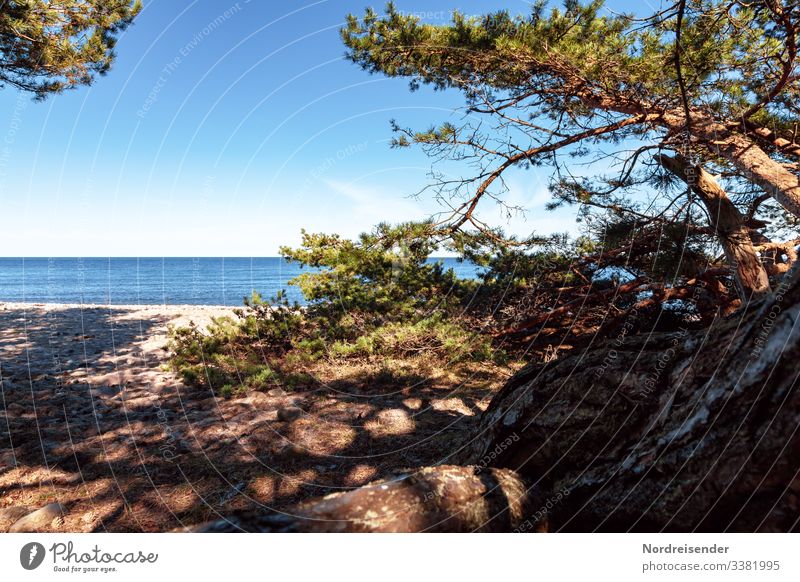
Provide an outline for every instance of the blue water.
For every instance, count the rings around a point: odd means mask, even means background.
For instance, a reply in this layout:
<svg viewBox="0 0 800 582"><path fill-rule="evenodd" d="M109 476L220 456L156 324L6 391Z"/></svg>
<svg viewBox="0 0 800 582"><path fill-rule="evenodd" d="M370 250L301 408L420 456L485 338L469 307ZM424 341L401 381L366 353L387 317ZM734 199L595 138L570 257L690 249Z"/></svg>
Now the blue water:
<svg viewBox="0 0 800 582"><path fill-rule="evenodd" d="M70 303L124 305L128 304L207 305L241 305L243 297L248 296L255 290L265 297L270 297L283 288L290 299L303 302L302 293L295 287L288 285L288 281L302 272L301 268L278 257L244 258L218 258L0 258L0 301L40 303ZM453 269L461 278L475 277L476 267L451 258L437 259Z"/></svg>

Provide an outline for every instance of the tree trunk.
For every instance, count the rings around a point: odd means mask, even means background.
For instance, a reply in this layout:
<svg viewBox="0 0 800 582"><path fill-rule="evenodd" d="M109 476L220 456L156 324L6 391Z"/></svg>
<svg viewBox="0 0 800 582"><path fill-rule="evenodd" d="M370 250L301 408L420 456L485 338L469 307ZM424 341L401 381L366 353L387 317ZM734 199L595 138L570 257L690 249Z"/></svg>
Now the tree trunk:
<svg viewBox="0 0 800 582"><path fill-rule="evenodd" d="M800 178L779 162L774 160L749 137L732 131L722 123L717 122L700 111L692 113L693 137L711 154L726 159L752 182L760 187L778 202L789 212L795 216L800 218ZM668 111L663 117L664 124L672 131L678 133L685 130L685 118L683 114Z"/></svg>
<svg viewBox="0 0 800 582"><path fill-rule="evenodd" d="M734 272L739 294L744 303L759 298L770 292L768 275L754 248L748 229L744 223L744 218L713 176L699 166L693 166L682 155L672 157L661 155L656 157L662 166L688 184L703 202L709 214L713 227L724 250L727 260Z"/></svg>
<svg viewBox="0 0 800 582"><path fill-rule="evenodd" d="M800 179L782 164L774 160L751 140L744 136L734 134L722 139L708 142L710 151L727 159L738 169L750 177L751 181L759 186L776 200L788 211L796 217L800 217Z"/></svg>
<svg viewBox="0 0 800 582"><path fill-rule="evenodd" d="M788 531L798 529L800 498L800 391L797 386L800 352L800 279L795 269L767 302L733 320L718 319L708 331L620 337L609 346L579 353L547 366L532 366L516 375L492 402L465 457L478 458L513 434L520 440L493 463L511 469L546 494L569 490L569 496L549 515L552 529L566 531L695 531Z"/></svg>
<svg viewBox="0 0 800 582"><path fill-rule="evenodd" d="M800 177L778 161L774 160L749 137L731 129L733 123L726 125L717 121L700 109L695 109L691 112L692 142L701 146L711 154L725 159L743 174L751 183L756 184L794 216L800 218ZM577 95L587 107L631 115L644 115L652 113L640 104L622 101L611 97L599 97L591 92L576 91ZM687 130L686 117L683 111L675 109L663 112L656 121L643 120L643 122L664 128L674 135L679 135ZM787 144L782 141L772 145L783 147L782 154L793 153L795 149L787 150Z"/></svg>
<svg viewBox="0 0 800 582"><path fill-rule="evenodd" d="M484 466L440 466L424 468L410 475L370 484L352 491L332 494L317 500L299 504L288 513L240 515L201 526L193 531L212 532L362 532L499 532L521 527L536 529L540 520L530 521L536 510L544 502L536 489L528 487L513 471L502 469L489 469Z"/></svg>
<svg viewBox="0 0 800 582"><path fill-rule="evenodd" d="M794 269L768 300L730 320L718 318L708 330L662 334L620 335L611 342L548 363L531 365L516 374L492 401L471 441L455 456L468 467L429 467L405 478L372 485L301 504L289 515L241 516L200 527L199 531L513 531L558 531L795 531L800 519L800 390L797 386L800 352L800 271Z"/></svg>

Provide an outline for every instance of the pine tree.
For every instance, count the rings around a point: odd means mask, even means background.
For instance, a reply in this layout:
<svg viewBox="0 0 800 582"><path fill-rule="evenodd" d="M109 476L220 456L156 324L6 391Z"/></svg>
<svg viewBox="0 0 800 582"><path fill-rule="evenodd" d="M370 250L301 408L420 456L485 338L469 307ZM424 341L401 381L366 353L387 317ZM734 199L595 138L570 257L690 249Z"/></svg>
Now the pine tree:
<svg viewBox="0 0 800 582"><path fill-rule="evenodd" d="M1 2L0 7L0 51L2 55L0 66L0 84L13 86L32 93L39 99L82 85L89 85L97 75L106 74L114 59L114 48L119 34L129 26L142 7L139 1L121 0L20 0Z"/></svg>
<svg viewBox="0 0 800 582"><path fill-rule="evenodd" d="M479 170L470 178L433 184L439 193L466 197L446 223L449 228L485 227L475 213L481 199L503 197L503 176L511 167L552 166L554 203L576 203L649 224L683 222L693 229L699 220L723 248L744 296L768 293L770 284L757 252L772 244L765 233L766 217L777 218L782 227L800 216L800 147L796 135L800 98L797 44L800 31L800 7L795 1L771 0L755 3L732 0L677 0L645 18L605 11L602 1L565 0L563 9L547 10L543 1L537 2L528 16L513 16L506 11L470 18L456 12L450 25L423 24L415 16L402 14L391 3L383 16L370 9L361 19L351 15L342 33L349 58L370 72L409 78L414 89L425 83L439 89L457 89L467 98L467 122L417 131L394 124L397 147L420 144L430 155L475 162ZM591 168L617 168L595 178L575 176L574 165L580 160ZM655 200L642 200L645 184L658 194Z"/></svg>

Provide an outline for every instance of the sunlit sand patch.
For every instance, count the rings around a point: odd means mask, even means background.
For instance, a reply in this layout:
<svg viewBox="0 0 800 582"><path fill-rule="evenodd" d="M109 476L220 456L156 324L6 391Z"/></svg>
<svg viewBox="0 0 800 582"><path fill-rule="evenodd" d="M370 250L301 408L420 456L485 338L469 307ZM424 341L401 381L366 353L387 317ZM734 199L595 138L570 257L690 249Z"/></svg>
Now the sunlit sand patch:
<svg viewBox="0 0 800 582"><path fill-rule="evenodd" d="M315 408L313 412L327 421L334 422L340 421L346 423L352 423L352 418L359 418L369 416L376 408L369 404L335 400L332 399Z"/></svg>
<svg viewBox="0 0 800 582"><path fill-rule="evenodd" d="M375 438L390 436L406 435L412 433L415 428L415 424L406 410L398 409L388 409L378 413L377 418L369 421L364 424L364 428Z"/></svg>
<svg viewBox="0 0 800 582"><path fill-rule="evenodd" d="M43 467L26 467L20 466L5 473L0 477L0 487L6 486L10 484L17 486L32 486L45 485L54 483L74 485L78 485L81 481L81 474L62 470L56 467L51 468Z"/></svg>
<svg viewBox="0 0 800 582"><path fill-rule="evenodd" d="M344 483L347 486L361 486L376 478L378 472L378 468L369 465L359 464L351 469L345 478Z"/></svg>
<svg viewBox="0 0 800 582"><path fill-rule="evenodd" d="M432 408L437 411L448 412L454 412L466 416L473 416L474 412L459 398L452 398L436 400L433 400L431 404Z"/></svg>
<svg viewBox="0 0 800 582"><path fill-rule="evenodd" d="M174 513L179 513L188 511L198 504L198 502L203 502L207 504L212 503L215 499L208 499L202 500L198 497L198 493L191 484L183 484L170 488L161 490L157 492L152 492L146 498L146 502L156 507L166 504L169 510Z"/></svg>
<svg viewBox="0 0 800 582"><path fill-rule="evenodd" d="M352 444L356 437L356 430L344 423L332 422L322 422L315 418L303 417L292 422L289 429L285 435L289 441L304 448L312 455L330 455L340 452Z"/></svg>
<svg viewBox="0 0 800 582"><path fill-rule="evenodd" d="M252 480L249 485L249 493L261 502L269 502L273 500L276 492L276 478L269 476L261 476Z"/></svg>
<svg viewBox="0 0 800 582"><path fill-rule="evenodd" d="M277 492L278 496L288 496L295 495L305 484L313 484L317 476L317 472L315 470L307 469L301 471L294 475L290 476L286 476L281 479L279 483Z"/></svg>

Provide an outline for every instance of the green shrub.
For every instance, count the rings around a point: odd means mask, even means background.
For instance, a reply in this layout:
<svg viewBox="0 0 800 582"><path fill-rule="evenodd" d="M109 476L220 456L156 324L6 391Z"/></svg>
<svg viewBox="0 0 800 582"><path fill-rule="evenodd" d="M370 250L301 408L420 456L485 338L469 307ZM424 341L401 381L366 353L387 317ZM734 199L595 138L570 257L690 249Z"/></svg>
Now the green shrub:
<svg viewBox="0 0 800 582"><path fill-rule="evenodd" d="M281 290L269 301L264 301L257 292L253 292L252 297L244 299L244 308L233 310L239 319L235 324L237 331L236 337L243 337L247 343L257 342L260 347L269 349L273 351L284 352L292 347L292 339L300 335L304 319L301 307L296 303L289 303L285 291Z"/></svg>
<svg viewBox="0 0 800 582"><path fill-rule="evenodd" d="M279 383L280 375L275 372L269 365L264 365L249 369L247 372L247 377L246 382L249 387L256 389L260 389L272 386Z"/></svg>
<svg viewBox="0 0 800 582"><path fill-rule="evenodd" d="M255 292L252 297L244 300L244 308L234 310L235 317L215 317L205 332L201 332L193 322L188 327L170 328L168 347L172 353L171 366L187 384L209 387L229 396L242 390L233 389L234 385L258 389L280 383L280 374L262 359L265 355L284 354L291 346L292 338L299 334L303 323L302 310L297 304L289 304L284 293L280 293L270 301L265 301Z"/></svg>
<svg viewBox="0 0 800 582"><path fill-rule="evenodd" d="M434 316L412 323L390 322L352 341L336 341L331 346L330 352L332 356L341 358L378 356L391 357L409 357L423 355L433 355L451 362L462 361L468 359L483 361L494 358L496 354L488 338L470 331L463 326L453 321L443 321L440 316Z"/></svg>
<svg viewBox="0 0 800 582"><path fill-rule="evenodd" d="M291 282L299 287L308 302L308 319L315 322L318 332L328 340L353 340L386 323L415 321L432 313L456 314L475 286L474 282L457 278L452 269L445 269L440 262L429 262L430 255L437 250L436 240L431 236L433 227L430 222L395 225L380 224L372 233L364 234L356 241L342 239L337 235L309 234L304 231L302 245L298 249L282 248L281 252L286 259L314 270L302 274Z"/></svg>
<svg viewBox="0 0 800 582"><path fill-rule="evenodd" d="M430 254L439 249L432 223L383 224L354 242L332 235L304 233L301 247L280 249L285 258L309 269L291 282L299 287L307 301L307 307L289 303L283 291L267 302L256 293L246 299L242 308L235 310L235 317L215 318L204 334L194 326L170 330L171 363L188 384L208 385L228 397L249 389L262 390L278 384L289 388L314 382L313 378L296 373L292 368L321 360L431 357L443 363L504 358L504 354L493 349L489 338L476 332L477 327L463 311L474 298L479 283L458 278L452 269L445 269L441 263L429 261Z"/></svg>

